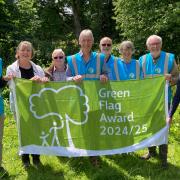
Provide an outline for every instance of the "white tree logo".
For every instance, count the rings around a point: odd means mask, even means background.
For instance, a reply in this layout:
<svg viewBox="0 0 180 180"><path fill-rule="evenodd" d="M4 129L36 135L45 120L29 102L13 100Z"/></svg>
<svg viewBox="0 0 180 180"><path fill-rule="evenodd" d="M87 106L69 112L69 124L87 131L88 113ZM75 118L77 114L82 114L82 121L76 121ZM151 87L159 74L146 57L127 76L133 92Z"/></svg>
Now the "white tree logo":
<svg viewBox="0 0 180 180"><path fill-rule="evenodd" d="M75 147L73 142L69 125L70 122L76 125L82 125L86 123L87 123L88 119L89 106L88 101L89 101L87 96L85 95L80 87L75 85L69 85L61 87L57 90L56 90L52 88L44 88L40 90L38 94L32 94L29 99L30 106L30 110L35 118L38 119L43 119L50 116L57 116L61 125L59 127L55 121L53 121L53 125L48 132L53 133L53 137L52 141L51 146L54 146L56 141L56 145L60 146L60 142L57 135L57 131L65 126L64 119L66 123L66 128L68 139L69 147ZM40 137L43 141L42 145L48 145L46 138L50 135L47 132L47 134L43 131L41 136ZM71 103L78 104L77 109L77 115L76 113L72 115L72 109L68 108ZM73 99L73 97L69 94L73 94L75 93L79 95L78 99ZM81 113L81 117L82 118L78 119L79 116L77 116L78 112ZM63 96L65 98L62 103L62 101L62 100L58 98ZM50 102L49 97L52 97ZM61 101L59 104L58 105L58 101Z"/></svg>

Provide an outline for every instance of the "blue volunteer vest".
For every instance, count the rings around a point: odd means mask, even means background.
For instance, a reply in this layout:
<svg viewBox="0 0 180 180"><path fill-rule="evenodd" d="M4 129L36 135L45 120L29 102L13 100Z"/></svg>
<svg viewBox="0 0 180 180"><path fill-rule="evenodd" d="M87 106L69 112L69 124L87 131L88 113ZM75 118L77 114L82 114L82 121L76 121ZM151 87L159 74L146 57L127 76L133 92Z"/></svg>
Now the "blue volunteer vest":
<svg viewBox="0 0 180 180"><path fill-rule="evenodd" d="M82 55L80 53L74 54L76 55L68 56L67 58L67 62L72 74L72 76L81 75L82 75L84 80L99 80L102 73L105 56L102 54L97 53L95 52L91 52L90 58L88 62L85 62Z"/></svg>
<svg viewBox="0 0 180 180"><path fill-rule="evenodd" d="M0 93L0 116L4 114L4 108L3 99L1 95L1 90ZM2 60L0 57L0 77L2 77Z"/></svg>
<svg viewBox="0 0 180 180"><path fill-rule="evenodd" d="M114 66L116 66L116 61L118 61L118 58L113 56L114 55L110 55L110 58L106 61L106 65L108 72L108 79L111 80L117 80L116 76L116 72L115 72L117 69L118 68Z"/></svg>
<svg viewBox="0 0 180 180"><path fill-rule="evenodd" d="M114 67L113 80L128 80L139 79L140 77L140 67L139 62L134 59L133 59L128 63L127 63L119 58L115 61L114 62Z"/></svg>
<svg viewBox="0 0 180 180"><path fill-rule="evenodd" d="M149 77L157 76L167 74L165 73L170 73L172 71L175 58L174 59L174 54L163 52L165 51L161 51L160 56L156 63L153 63L153 59L150 53L147 54L140 57L139 62L140 62L140 66L142 70L142 74L144 78ZM169 86L169 93L168 102L172 101L171 100L171 89Z"/></svg>
<svg viewBox="0 0 180 180"><path fill-rule="evenodd" d="M144 78L149 77L157 76L159 75L163 75L167 73L170 73L173 67L174 61L174 54L163 52L165 51L161 51L159 59L158 59L156 64L153 63L153 59L150 53L147 54L141 57L140 56L139 62L140 60L140 65L142 69Z"/></svg>

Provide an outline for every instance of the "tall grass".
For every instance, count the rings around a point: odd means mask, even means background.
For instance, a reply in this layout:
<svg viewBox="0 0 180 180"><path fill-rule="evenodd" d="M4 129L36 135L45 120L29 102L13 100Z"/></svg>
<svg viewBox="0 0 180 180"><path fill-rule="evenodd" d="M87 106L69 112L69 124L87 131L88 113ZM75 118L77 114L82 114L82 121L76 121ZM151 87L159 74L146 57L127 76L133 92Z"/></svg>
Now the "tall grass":
<svg viewBox="0 0 180 180"><path fill-rule="evenodd" d="M100 157L100 167L94 167L90 162L88 157L74 158L70 158L51 156L46 156L42 155L41 159L43 166L37 169L33 166L27 170L24 169L22 165L21 160L18 154L18 138L17 133L16 124L10 111L8 107L8 103L6 100L6 107L7 117L5 122L4 137L3 142L4 146L3 151L3 165L9 173L9 177L5 179L20 180L56 180L67 179L74 180L79 179L87 180L85 179L110 180L152 180L180 180L180 118L179 109L175 114L173 123L171 127L169 138L169 148L168 157L169 167L166 171L160 167L159 160L158 158L153 158L147 161L144 161L138 158L148 150L143 150L132 153L126 154L108 156L104 156Z"/></svg>

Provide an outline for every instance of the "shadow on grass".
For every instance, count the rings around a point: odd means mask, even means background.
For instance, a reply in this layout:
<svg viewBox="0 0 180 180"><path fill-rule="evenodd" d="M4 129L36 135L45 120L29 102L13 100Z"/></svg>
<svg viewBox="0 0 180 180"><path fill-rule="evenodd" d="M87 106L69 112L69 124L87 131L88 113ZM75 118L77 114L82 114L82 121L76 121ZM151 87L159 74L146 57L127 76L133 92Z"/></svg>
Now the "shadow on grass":
<svg viewBox="0 0 180 180"><path fill-rule="evenodd" d="M52 179L64 180L64 176L63 172L59 171L54 171L52 167L48 165L42 165L44 166L40 166L38 169L32 166L26 170L28 174L28 176L27 180L54 180Z"/></svg>
<svg viewBox="0 0 180 180"><path fill-rule="evenodd" d="M70 158L58 157L60 162L60 163L64 164L63 163L71 167L71 168L77 176L81 173L85 173L87 178L90 179L106 180L107 179L126 179L128 178L126 174L122 171L121 171L117 168L115 168L107 163L102 159L102 156L100 159L100 165L99 167L95 167L91 162L89 157L82 157Z"/></svg>
<svg viewBox="0 0 180 180"><path fill-rule="evenodd" d="M165 180L174 179L180 179L180 173L179 174L176 172L180 172L180 168L180 167L177 167L172 164L168 163L168 167L167 169L163 169L161 166L160 161L158 156L149 160L144 160L140 159L140 156L135 153L129 153L131 154L115 155L111 156L107 156L103 157L104 161L108 162L109 161L117 165L122 169L128 174L128 179L134 179L140 177L142 177L146 179L161 179Z"/></svg>
<svg viewBox="0 0 180 180"><path fill-rule="evenodd" d="M91 163L88 157L69 158L59 157L58 158L60 162L60 163L65 164L71 167L71 168L77 176L81 173L85 173L88 179L108 180L111 179L129 180L140 179L161 179L165 180L174 179L172 180L180 179L180 167L177 167L171 164L169 164L168 169L162 169L158 157L147 161L140 159L140 157L135 153L131 153L129 154L125 154L108 156L104 156L100 157L100 167L94 167Z"/></svg>

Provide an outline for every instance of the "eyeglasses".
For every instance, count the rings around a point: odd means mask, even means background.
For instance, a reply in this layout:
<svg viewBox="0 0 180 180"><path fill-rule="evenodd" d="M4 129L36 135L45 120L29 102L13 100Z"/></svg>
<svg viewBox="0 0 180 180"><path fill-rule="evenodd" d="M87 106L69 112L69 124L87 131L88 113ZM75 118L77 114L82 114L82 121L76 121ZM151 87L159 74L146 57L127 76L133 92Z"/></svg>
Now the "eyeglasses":
<svg viewBox="0 0 180 180"><path fill-rule="evenodd" d="M63 56L57 56L53 57L53 59L63 59L65 57Z"/></svg>
<svg viewBox="0 0 180 180"><path fill-rule="evenodd" d="M110 44L100 44L104 47L106 46L110 47L112 45Z"/></svg>
<svg viewBox="0 0 180 180"><path fill-rule="evenodd" d="M158 46L162 43L158 42L153 43L149 44L150 47L154 46Z"/></svg>

